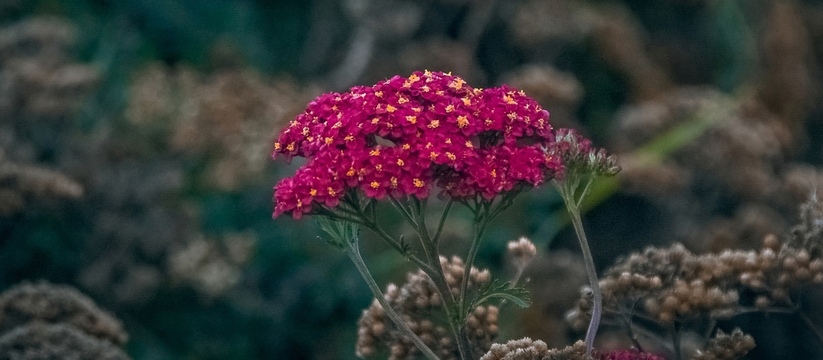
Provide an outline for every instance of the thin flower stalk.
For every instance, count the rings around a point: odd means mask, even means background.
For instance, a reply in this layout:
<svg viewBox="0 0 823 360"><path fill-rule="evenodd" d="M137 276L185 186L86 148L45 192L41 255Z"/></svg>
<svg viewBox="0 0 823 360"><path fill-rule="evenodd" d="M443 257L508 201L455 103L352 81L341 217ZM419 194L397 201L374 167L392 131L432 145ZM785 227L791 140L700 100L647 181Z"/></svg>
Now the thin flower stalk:
<svg viewBox="0 0 823 360"><path fill-rule="evenodd" d="M585 336L586 352L587 358L592 358L594 342L600 323L602 312L602 294L593 258L580 214L580 207L584 198L588 193L592 183L599 176L604 175L611 176L620 171L613 156L608 156L604 150L593 148L589 141L571 129L561 129L556 132L556 141L546 151L548 158L560 161L564 167L562 172L558 173L552 183L560 194L570 217L581 248L593 301L591 319ZM581 191L581 184L584 184Z"/></svg>

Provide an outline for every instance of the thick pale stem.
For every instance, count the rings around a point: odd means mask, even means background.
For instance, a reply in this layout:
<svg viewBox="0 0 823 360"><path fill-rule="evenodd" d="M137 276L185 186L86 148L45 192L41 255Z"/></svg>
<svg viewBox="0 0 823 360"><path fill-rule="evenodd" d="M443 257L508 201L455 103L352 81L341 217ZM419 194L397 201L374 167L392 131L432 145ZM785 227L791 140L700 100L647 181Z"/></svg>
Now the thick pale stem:
<svg viewBox="0 0 823 360"><path fill-rule="evenodd" d="M599 286L599 282L593 259L583 227L579 211L576 207L567 207L572 218L573 225L580 244L584 259L587 276L589 280L592 291L593 299L593 304L591 320L586 334L585 341L587 348L587 356L591 357L595 337L600 323L602 312L602 294Z"/></svg>
<svg viewBox="0 0 823 360"><path fill-rule="evenodd" d="M420 350L429 360L439 360L439 358L409 327L403 320L399 314L394 310L386 300L382 292L367 268L365 263L362 258L356 241L349 242L349 247L346 252L355 265L361 275L367 283L374 296L378 301L387 315L394 323Z"/></svg>

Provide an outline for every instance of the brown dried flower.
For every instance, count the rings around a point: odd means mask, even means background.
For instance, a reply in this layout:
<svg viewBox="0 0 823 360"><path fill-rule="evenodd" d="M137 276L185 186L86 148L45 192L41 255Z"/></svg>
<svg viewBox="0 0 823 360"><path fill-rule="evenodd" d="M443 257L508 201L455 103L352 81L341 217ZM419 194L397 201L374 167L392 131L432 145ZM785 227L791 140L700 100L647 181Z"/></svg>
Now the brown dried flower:
<svg viewBox="0 0 823 360"><path fill-rule="evenodd" d="M733 360L740 359L755 347L755 340L749 335L743 333L740 329L736 329L731 333L726 335L722 330L718 330L714 338L711 339L705 348L696 352L690 359L693 360Z"/></svg>
<svg viewBox="0 0 823 360"><path fill-rule="evenodd" d="M536 246L527 237L522 237L516 241L512 241L507 244L508 255L512 258L512 261L519 273L523 271L537 254Z"/></svg>
<svg viewBox="0 0 823 360"><path fill-rule="evenodd" d="M412 330L442 359L458 359L457 347L452 338L447 324L438 322L437 317L442 318L443 302L428 276L421 271L407 274L407 282L400 287L389 283L384 295L389 304L397 311ZM416 359L419 351L410 340L394 326L376 299L364 312L358 322L358 338L356 346L356 354L360 357L368 357L377 353L379 347L387 348L390 352L389 360ZM498 308L492 305L480 305L466 318L470 343L475 354L479 356L485 353L498 333ZM440 258L448 286L455 295L459 293L464 271L463 261L458 256L450 259ZM490 271L472 268L470 272L469 291L490 282Z"/></svg>
<svg viewBox="0 0 823 360"><path fill-rule="evenodd" d="M93 301L72 287L51 284L46 282L32 283L24 282L0 293L0 333L9 331L14 328L33 322L58 323L69 325L91 336L121 345L126 342L127 336L120 321L95 305Z"/></svg>
<svg viewBox="0 0 823 360"><path fill-rule="evenodd" d="M36 166L18 164L8 161L0 149L0 216L13 214L21 209L27 204L35 200L46 200L54 198L77 198L83 195L84 191L81 185L59 172Z"/></svg>
<svg viewBox="0 0 823 360"><path fill-rule="evenodd" d="M130 359L123 350L106 340L95 337L83 332L72 326L60 323L56 324L49 324L37 322L21 326L0 335L0 360L52 360L65 359L88 360L126 360Z"/></svg>
<svg viewBox="0 0 823 360"><path fill-rule="evenodd" d="M504 344L493 344L488 352L480 360L586 360L586 344L582 341L578 341L574 344L561 349L549 349L545 342L538 340L534 341L528 337L517 340L512 340Z"/></svg>

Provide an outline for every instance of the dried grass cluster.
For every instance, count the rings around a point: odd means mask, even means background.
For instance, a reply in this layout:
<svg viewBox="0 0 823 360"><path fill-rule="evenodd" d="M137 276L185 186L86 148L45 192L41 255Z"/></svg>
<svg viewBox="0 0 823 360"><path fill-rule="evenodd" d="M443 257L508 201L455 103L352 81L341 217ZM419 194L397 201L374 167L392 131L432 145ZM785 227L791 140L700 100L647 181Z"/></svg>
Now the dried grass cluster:
<svg viewBox="0 0 823 360"><path fill-rule="evenodd" d="M129 358L120 347L124 345L128 337L120 321L108 313L97 307L92 300L71 287L55 285L44 282L34 283L24 282L0 293L0 359L32 360L55 359L77 359L81 360L106 359L116 360Z"/></svg>

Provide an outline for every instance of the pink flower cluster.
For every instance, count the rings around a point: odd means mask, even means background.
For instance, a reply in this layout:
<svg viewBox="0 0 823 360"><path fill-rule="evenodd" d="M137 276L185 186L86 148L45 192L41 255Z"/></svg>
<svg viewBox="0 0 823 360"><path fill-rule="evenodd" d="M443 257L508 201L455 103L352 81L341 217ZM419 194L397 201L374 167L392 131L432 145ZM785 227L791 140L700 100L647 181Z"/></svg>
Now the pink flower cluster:
<svg viewBox="0 0 823 360"><path fill-rule="evenodd" d="M665 360L664 358L650 353L643 352L636 350L620 350L606 353L600 355L599 359L602 360Z"/></svg>
<svg viewBox="0 0 823 360"><path fill-rule="evenodd" d="M533 99L506 86L484 89L472 88L459 77L444 73L424 71L414 73L407 77L396 76L370 87L358 86L345 93L327 93L317 98L283 130L274 145L274 157L304 157L309 160L294 176L284 179L275 186L275 216L289 212L296 218L312 211L314 206L336 207L348 190L359 190L367 197L380 199L388 195L427 197L434 185L439 187L443 195L459 199L480 196L489 200L521 184L536 186L561 169L562 165L557 157L547 157L544 150L554 139L548 113Z"/></svg>

